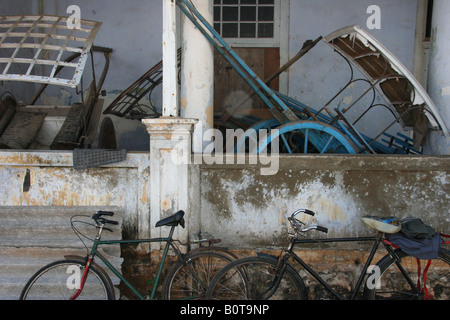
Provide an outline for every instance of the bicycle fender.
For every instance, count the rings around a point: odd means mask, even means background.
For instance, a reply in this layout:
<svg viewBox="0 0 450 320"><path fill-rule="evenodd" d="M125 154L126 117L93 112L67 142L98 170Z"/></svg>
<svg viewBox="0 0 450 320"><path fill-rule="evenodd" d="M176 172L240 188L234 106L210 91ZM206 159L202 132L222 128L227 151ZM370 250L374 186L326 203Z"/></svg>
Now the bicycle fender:
<svg viewBox="0 0 450 320"><path fill-rule="evenodd" d="M257 253L257 256L263 258L273 260L274 263L277 264L278 264L279 260L279 257L270 254L264 253ZM291 272L296 273L298 272L286 261L286 268L290 270Z"/></svg>
<svg viewBox="0 0 450 320"><path fill-rule="evenodd" d="M292 275L296 275L297 280L301 285L305 299L307 299L308 295L307 288L304 283L303 280L296 270L286 261L286 262L285 266L287 271L289 271ZM279 257L270 254L264 253L257 253L257 257L268 260L272 260L274 264L274 265L278 265L279 259Z"/></svg>
<svg viewBox="0 0 450 320"><path fill-rule="evenodd" d="M278 257L275 256L270 254L260 252L256 254L258 255L256 256L260 257L264 257L273 259L277 261L278 261Z"/></svg>
<svg viewBox="0 0 450 320"><path fill-rule="evenodd" d="M85 256L71 255L64 255L64 259L69 260L79 260L83 262L87 261Z"/></svg>
<svg viewBox="0 0 450 320"><path fill-rule="evenodd" d="M109 285L113 292L115 291L114 288L114 286L109 275L108 274L102 267L93 261L90 263L100 272L105 276L105 279L107 279ZM64 259L69 260L77 260L82 264L86 262L86 256L70 255L64 255Z"/></svg>
<svg viewBox="0 0 450 320"><path fill-rule="evenodd" d="M227 247L223 247L210 246L206 247L201 247L193 249L186 254L192 254L196 252L202 252L204 251L209 252L213 251L221 253L228 255L234 259L238 259L237 255L236 255L230 251L229 250Z"/></svg>

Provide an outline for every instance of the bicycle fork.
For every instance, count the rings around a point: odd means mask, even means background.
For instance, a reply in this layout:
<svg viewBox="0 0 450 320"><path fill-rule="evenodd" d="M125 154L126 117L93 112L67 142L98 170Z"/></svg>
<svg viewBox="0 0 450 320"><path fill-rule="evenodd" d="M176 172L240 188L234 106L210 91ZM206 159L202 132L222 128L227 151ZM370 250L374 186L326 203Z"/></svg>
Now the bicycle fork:
<svg viewBox="0 0 450 320"><path fill-rule="evenodd" d="M84 287L87 277L89 273L90 266L94 257L90 256L87 259L86 265L84 270L82 278L81 278L79 287L72 297L68 300L74 300L78 298L78 297L81 293Z"/></svg>
<svg viewBox="0 0 450 320"><path fill-rule="evenodd" d="M278 259L278 262L275 270L274 271L274 278L271 285L267 289L258 296L254 298L257 300L265 300L270 299L270 298L277 290L283 278L284 273L287 267L287 260L289 260L290 256L288 252L286 252L286 253L283 257L283 259ZM269 294L266 296L267 292Z"/></svg>
<svg viewBox="0 0 450 320"><path fill-rule="evenodd" d="M101 239L102 232L104 227L103 225L99 225L98 227L98 231L91 249L87 256L86 255L85 260L83 274L80 280L79 287L75 293L68 299L71 300L76 300L79 296L83 290L90 271L90 268L94 262L94 258L97 254L101 260L106 263L107 263L104 259L97 251L98 245ZM110 269L113 270L114 272L114 269Z"/></svg>
<svg viewBox="0 0 450 320"><path fill-rule="evenodd" d="M79 287L72 297L68 300L74 300L78 298L82 291L86 282L87 277L89 273L92 262L94 257L91 252L86 258L86 262L85 267L83 274L80 280L80 284ZM93 246L93 249L97 250L97 242L100 241L103 228L103 225L99 225L99 229L95 238Z"/></svg>

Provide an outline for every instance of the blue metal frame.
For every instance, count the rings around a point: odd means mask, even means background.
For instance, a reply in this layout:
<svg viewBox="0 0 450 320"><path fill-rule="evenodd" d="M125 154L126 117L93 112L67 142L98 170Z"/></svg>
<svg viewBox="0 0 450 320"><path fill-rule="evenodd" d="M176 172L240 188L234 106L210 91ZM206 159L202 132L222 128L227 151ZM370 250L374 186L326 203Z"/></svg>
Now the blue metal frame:
<svg viewBox="0 0 450 320"><path fill-rule="evenodd" d="M235 52L223 39L216 31L212 25L203 17L189 1L185 0L177 0L177 5L186 16L202 33L205 37L233 67L238 73L251 87L266 104L271 110L276 118L282 122L299 120L292 110L286 106L280 98L276 95L274 91L267 86L254 72ZM280 111L282 113L274 111L276 110Z"/></svg>
<svg viewBox="0 0 450 320"><path fill-rule="evenodd" d="M258 151L261 152L276 138L280 137L284 140L284 134L290 132L298 130L304 134L303 152L307 154L307 147L309 142L318 149L320 153L326 153L330 148L334 149L334 153L343 153L356 154L357 152L354 145L338 130L328 124L315 121L300 121L288 123L276 128L277 130L272 131L266 140L259 142Z"/></svg>
<svg viewBox="0 0 450 320"><path fill-rule="evenodd" d="M271 129L275 128L280 129L274 134L268 135L267 141L260 142L258 152L262 152L274 138L281 137L286 147L288 152L292 152L285 138L284 133L297 130L303 131L306 142L311 142L322 153L329 149L338 150L336 144L337 140L343 148L339 148L345 153L386 153L390 154L399 152L398 147L391 145L386 146L358 132L354 125L345 117L344 113L369 92L374 91L374 85L370 86L351 106L344 110L336 109L337 115L332 115L327 107L345 88L356 81L369 81L362 79L353 80L353 70L348 60L343 57L349 65L351 70L351 80L327 104L318 111L296 100L281 94L268 87L236 53L217 32L214 28L197 10L189 0L176 0L176 4L186 16L250 86L269 108L274 118L269 120L256 123L251 129L257 130L265 128ZM238 142L235 150L241 150L248 137L244 136ZM307 153L307 143L303 143L303 151ZM409 144L402 144L403 150L409 148ZM329 115L321 114L322 109L327 111ZM324 140L324 134L328 134L328 138ZM372 106L375 100L375 95L372 101ZM309 120L305 122L300 120Z"/></svg>

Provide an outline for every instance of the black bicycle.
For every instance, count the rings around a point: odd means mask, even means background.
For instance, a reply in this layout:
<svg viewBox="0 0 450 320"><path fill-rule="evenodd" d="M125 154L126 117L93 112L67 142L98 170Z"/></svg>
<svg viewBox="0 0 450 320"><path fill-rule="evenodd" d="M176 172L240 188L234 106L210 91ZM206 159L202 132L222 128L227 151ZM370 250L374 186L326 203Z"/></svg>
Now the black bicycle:
<svg viewBox="0 0 450 320"><path fill-rule="evenodd" d="M344 295L339 293L294 252L295 245L313 243L374 242L351 296L352 300L357 298L372 299L432 299L446 300L450 299L450 251L440 247L437 259L423 261L407 254L385 238L385 234L398 232L400 227L398 219L387 219L376 217L363 217L365 224L376 231L376 236L370 237L337 238L313 239L298 239L311 230L328 232L327 228L315 225L307 227L304 223L297 218L297 214L304 213L314 216L314 212L305 209L301 209L294 212L288 219L293 230L288 247L277 257L265 254L238 259L230 263L220 270L212 280L206 292L206 299L235 300L300 300L308 298L307 286L297 271L288 262L291 258L316 280L335 298L341 300L345 299ZM380 247L384 247L388 253L375 265L371 265L374 257ZM363 286L362 297L360 290Z"/></svg>

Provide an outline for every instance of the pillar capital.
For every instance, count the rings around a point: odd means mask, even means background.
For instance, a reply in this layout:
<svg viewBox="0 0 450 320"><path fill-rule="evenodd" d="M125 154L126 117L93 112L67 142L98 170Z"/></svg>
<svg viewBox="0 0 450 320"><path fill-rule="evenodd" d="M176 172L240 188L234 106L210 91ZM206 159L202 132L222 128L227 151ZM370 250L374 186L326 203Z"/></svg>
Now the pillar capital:
<svg viewBox="0 0 450 320"><path fill-rule="evenodd" d="M154 134L158 135L159 134L184 133L189 134L193 131L194 125L199 121L196 119L187 119L179 117L159 117L161 118L147 119L143 119L142 121L145 125L149 134L151 135Z"/></svg>

